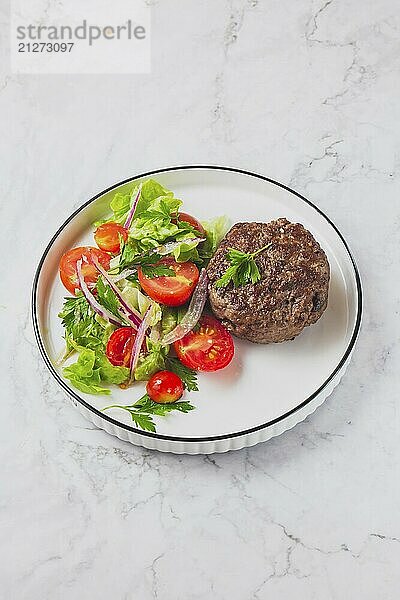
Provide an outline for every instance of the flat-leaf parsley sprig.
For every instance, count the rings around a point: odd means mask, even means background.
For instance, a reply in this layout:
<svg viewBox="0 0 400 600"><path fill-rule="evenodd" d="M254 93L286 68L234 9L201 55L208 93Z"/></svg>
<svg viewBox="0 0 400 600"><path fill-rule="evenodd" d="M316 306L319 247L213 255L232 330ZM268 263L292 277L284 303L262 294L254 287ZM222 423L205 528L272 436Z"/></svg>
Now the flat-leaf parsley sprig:
<svg viewBox="0 0 400 600"><path fill-rule="evenodd" d="M229 247L226 257L229 261L230 265L220 279L217 280L215 285L220 288L225 287L232 281L235 288L251 283L253 284L259 281L261 277L258 267L254 259L259 254L272 246L272 241L263 247L252 253L246 253Z"/></svg>
<svg viewBox="0 0 400 600"><path fill-rule="evenodd" d="M184 388L190 391L198 391L197 374L194 370L189 368L181 363L179 359L171 357L166 357L166 368L178 375L182 381Z"/></svg>
<svg viewBox="0 0 400 600"><path fill-rule="evenodd" d="M103 408L102 411L108 410L112 408L122 409L128 412L131 416L133 422L140 428L147 431L154 432L157 430L154 422L152 416L164 416L173 411L178 411L184 413L194 410L195 407L186 401L179 401L171 403L161 404L152 401L149 396L146 394L135 403L131 405L111 405Z"/></svg>

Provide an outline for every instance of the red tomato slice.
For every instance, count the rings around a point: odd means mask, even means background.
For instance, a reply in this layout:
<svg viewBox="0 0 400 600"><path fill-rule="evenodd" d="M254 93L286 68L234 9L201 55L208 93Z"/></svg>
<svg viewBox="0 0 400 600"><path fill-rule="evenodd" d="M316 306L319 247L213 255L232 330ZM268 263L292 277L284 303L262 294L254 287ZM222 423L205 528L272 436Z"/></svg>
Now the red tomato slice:
<svg viewBox="0 0 400 600"><path fill-rule="evenodd" d="M178 217L179 221L182 221L188 223L197 230L200 234L205 235L205 230L201 223L194 217L191 215L183 212L179 212Z"/></svg>
<svg viewBox="0 0 400 600"><path fill-rule="evenodd" d="M231 361L234 355L234 345L232 337L223 325L218 320L210 316L206 315L201 318L199 329L190 332L180 340L174 343L174 347L178 357L183 364L190 368L200 371L215 371L226 367Z"/></svg>
<svg viewBox="0 0 400 600"><path fill-rule="evenodd" d="M106 348L106 354L109 361L115 366L122 366L129 367L133 344L136 337L136 333L134 329L130 327L122 327L113 332L108 340Z"/></svg>
<svg viewBox="0 0 400 600"><path fill-rule="evenodd" d="M146 390L152 401L159 403L171 403L177 401L183 394L184 389L182 381L179 376L172 372L165 370L153 375L147 383Z"/></svg>
<svg viewBox="0 0 400 600"><path fill-rule="evenodd" d="M120 252L121 248L120 238L122 238L124 242L128 239L128 232L123 226L113 222L105 223L99 226L94 234L94 238L99 248L110 253L117 254Z"/></svg>
<svg viewBox="0 0 400 600"><path fill-rule="evenodd" d="M75 295L75 290L79 288L76 265L79 259L86 259L82 265L82 273L85 281L89 286L96 283L98 278L99 274L96 268L93 264L92 256L95 256L104 269L108 270L110 265L110 256L105 252L93 247L77 247L65 253L60 260L59 271L60 277L63 284L70 293Z"/></svg>
<svg viewBox="0 0 400 600"><path fill-rule="evenodd" d="M176 276L164 276L149 278L143 275L141 268L138 272L139 281L143 289L148 296L157 302L169 306L178 306L184 304L190 297L199 278L199 272L195 264L191 262L177 263L172 257L168 257L161 260L158 264L164 264L174 270Z"/></svg>

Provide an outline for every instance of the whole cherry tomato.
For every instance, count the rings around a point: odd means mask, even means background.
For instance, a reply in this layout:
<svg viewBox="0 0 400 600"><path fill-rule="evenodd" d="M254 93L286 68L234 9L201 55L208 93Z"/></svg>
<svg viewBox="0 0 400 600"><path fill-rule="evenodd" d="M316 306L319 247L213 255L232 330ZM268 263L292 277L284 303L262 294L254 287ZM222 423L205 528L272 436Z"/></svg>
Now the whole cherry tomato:
<svg viewBox="0 0 400 600"><path fill-rule="evenodd" d="M154 374L147 383L146 389L149 396L154 402L161 403L171 403L177 401L183 394L184 389L182 381L179 376L172 372L165 370Z"/></svg>

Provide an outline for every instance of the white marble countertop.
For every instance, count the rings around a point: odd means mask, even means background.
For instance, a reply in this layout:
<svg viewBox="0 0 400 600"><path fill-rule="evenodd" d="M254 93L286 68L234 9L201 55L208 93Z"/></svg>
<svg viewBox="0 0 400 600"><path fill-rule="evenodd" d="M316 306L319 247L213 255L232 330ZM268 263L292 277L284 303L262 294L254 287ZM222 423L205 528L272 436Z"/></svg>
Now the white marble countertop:
<svg viewBox="0 0 400 600"><path fill-rule="evenodd" d="M332 599L396 600L399 588L400 537L399 310L400 175L399 14L396 0L245 0L153 1L153 69L150 75L102 76L16 76L3 69L0 82L2 125L0 151L2 203L1 350L2 393L0 469L0 595L8 600L148 600ZM207 457L163 455L125 444L88 424L52 381L36 349L29 314L29 295L34 269L50 236L74 208L105 187L136 173L164 166L195 163L228 165L254 170L290 185L320 206L345 234L359 262L365 290L365 317L358 346L344 380L324 405L304 423L272 441L247 450Z"/></svg>

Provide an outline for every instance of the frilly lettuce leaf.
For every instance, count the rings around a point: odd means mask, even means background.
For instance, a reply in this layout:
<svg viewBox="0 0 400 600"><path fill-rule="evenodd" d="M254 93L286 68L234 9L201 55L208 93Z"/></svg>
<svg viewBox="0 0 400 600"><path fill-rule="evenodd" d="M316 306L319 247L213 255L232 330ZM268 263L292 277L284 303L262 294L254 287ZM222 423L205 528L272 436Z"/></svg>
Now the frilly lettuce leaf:
<svg viewBox="0 0 400 600"><path fill-rule="evenodd" d="M181 205L182 201L174 197L174 193L166 189L153 179L143 181L141 195L136 208L134 218L129 229L129 240L125 247L130 250L133 256L154 248L164 241L175 237L179 234L189 231L190 226L173 223ZM133 201L137 194L139 187L135 186L128 194L116 193L110 204L113 215L109 220L124 224Z"/></svg>
<svg viewBox="0 0 400 600"><path fill-rule="evenodd" d="M142 211L140 200L138 206L135 212L135 217L170 219L172 214L175 216L182 204L182 201L172 196L161 196L151 201Z"/></svg>
<svg viewBox="0 0 400 600"><path fill-rule="evenodd" d="M88 348L77 347L79 354L77 361L69 366L63 368L63 376L70 381L73 386L84 393L96 395L110 395L110 390L102 386L101 383L121 384L129 378L129 369L111 365L106 357L102 352L93 350Z"/></svg>
<svg viewBox="0 0 400 600"><path fill-rule="evenodd" d="M198 242L195 240L193 240L193 236L189 236L188 240L182 239L181 243L173 252L174 259L178 262L184 262L188 261L197 262L199 261Z"/></svg>
<svg viewBox="0 0 400 600"><path fill-rule="evenodd" d="M169 333L174 329L176 325L180 323L183 317L187 311L187 306L183 305L182 306L174 307L162 306L161 332L161 337L163 337Z"/></svg>
<svg viewBox="0 0 400 600"><path fill-rule="evenodd" d="M121 290L121 294L127 304L139 311L142 317L151 304L151 311L149 324L151 327L157 324L161 320L162 316L161 307L156 302L152 301L146 296L143 294L135 283L123 280Z"/></svg>
<svg viewBox="0 0 400 600"><path fill-rule="evenodd" d="M162 197L165 198L173 198L175 193L165 188L158 182L152 179L149 179L142 183L142 188L141 197L138 204L137 210L137 214L141 214L143 211L148 210L152 202L158 198ZM137 186L136 192L138 188Z"/></svg>
<svg viewBox="0 0 400 600"><path fill-rule="evenodd" d="M162 318L161 322L162 338L169 333L174 329L177 324L177 318L178 314L177 309L170 307L164 306L162 310Z"/></svg>
<svg viewBox="0 0 400 600"><path fill-rule="evenodd" d="M134 219L129 231L129 239L137 241L137 248L145 251L156 247L169 238L174 238L180 233L180 229L176 224L172 223L170 218L155 217L147 218L146 213L142 216Z"/></svg>
<svg viewBox="0 0 400 600"><path fill-rule="evenodd" d="M142 192L136 209L134 218L129 229L129 238L123 249L122 256L112 260L112 268L118 267L122 268L134 260L135 256L147 252L168 241L182 239L182 246L174 250L174 256L177 261L182 262L189 260L196 262L201 262L196 242L186 243L184 238L192 238L199 234L190 224L180 221L176 222L176 216L182 204L181 200L175 198L173 192L169 191L154 180L148 179L142 185ZM138 192L138 186L126 194L116 193L110 205L113 212L112 220L121 224L125 222L133 200ZM215 247L214 239L220 239L218 231L220 224L218 220L210 226L209 239L209 247Z"/></svg>
<svg viewBox="0 0 400 600"><path fill-rule="evenodd" d="M160 343L154 342L147 338L147 346L148 354L140 358L138 365L135 370L135 379L139 381L144 381L149 379L155 373L165 368L165 358L169 351L169 346L163 347Z"/></svg>
<svg viewBox="0 0 400 600"><path fill-rule="evenodd" d="M206 231L206 240L202 246L200 252L200 257L204 259L210 259L215 252L221 241L229 229L230 225L229 220L226 216L221 216L209 221L201 222Z"/></svg>
<svg viewBox="0 0 400 600"><path fill-rule="evenodd" d="M125 367L117 367L111 364L105 354L96 354L96 365L99 369L101 381L114 384L120 384L127 380L129 376L129 369Z"/></svg>
<svg viewBox="0 0 400 600"><path fill-rule="evenodd" d="M160 184L151 178L142 183L142 189L140 198L135 213L135 219L146 212L161 212L161 216L169 218L168 209L170 214L177 211L182 203L181 201L175 198L173 192L166 189ZM117 192L114 196L110 203L110 207L113 213L112 217L107 221L112 221L121 224L125 222L133 201L137 194L139 186L137 185L125 193Z"/></svg>
<svg viewBox="0 0 400 600"><path fill-rule="evenodd" d="M125 222L127 214L130 208L132 196L132 192L127 193L123 194L118 191L113 198L110 204L110 207L113 212L113 216L110 220L122 224Z"/></svg>

